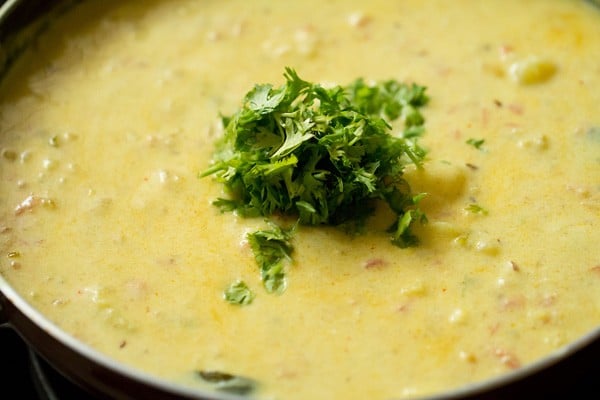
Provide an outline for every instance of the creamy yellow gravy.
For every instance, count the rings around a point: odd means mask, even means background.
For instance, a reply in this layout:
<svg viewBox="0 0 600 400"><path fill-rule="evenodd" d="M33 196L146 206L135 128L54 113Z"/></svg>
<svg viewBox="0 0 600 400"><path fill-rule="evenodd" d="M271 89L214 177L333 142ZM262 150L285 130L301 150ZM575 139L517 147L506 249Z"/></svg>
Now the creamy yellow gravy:
<svg viewBox="0 0 600 400"><path fill-rule="evenodd" d="M2 276L45 315L76 338L122 362L171 381L203 388L194 371L215 370L251 377L260 383L253 397L271 399L381 399L429 395L519 369L567 344L600 325L600 12L587 2L554 0L440 1L180 1L99 1L80 5L50 27L3 80L0 110L0 239ZM431 101L424 110L427 132L420 143L430 151L424 172L406 171L413 188L430 194L421 204L430 222L418 230L421 246L404 250L392 246L382 230L388 223L385 212L374 218L369 234L352 239L334 229L302 227L294 239L294 263L287 269L288 288L281 296L266 294L244 235L264 223L220 213L211 203L223 189L209 178L198 179L198 173L209 165L214 139L221 134L217 116L234 112L245 92L256 83L282 84L284 67L293 66L304 79L345 85L359 76L369 80L394 79L427 85ZM244 279L256 294L253 304L242 308L223 301L223 290L234 280ZM470 139L485 139L479 150L465 142ZM470 204L479 204L487 213L469 212Z"/></svg>

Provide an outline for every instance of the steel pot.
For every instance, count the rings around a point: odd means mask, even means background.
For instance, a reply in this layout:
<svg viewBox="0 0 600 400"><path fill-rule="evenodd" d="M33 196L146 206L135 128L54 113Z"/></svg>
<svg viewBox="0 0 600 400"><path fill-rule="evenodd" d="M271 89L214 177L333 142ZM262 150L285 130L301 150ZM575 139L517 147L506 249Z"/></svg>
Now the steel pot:
<svg viewBox="0 0 600 400"><path fill-rule="evenodd" d="M237 396L196 391L160 380L118 363L84 344L60 329L34 308L0 276L0 324L16 331L33 351L46 361L61 374L97 398L128 399L241 399ZM574 395L599 388L592 375L600 371L596 364L600 357L600 325L596 330L542 359L525 367L498 377L435 396L429 399L494 399L548 396L559 394ZM46 20L60 14L81 0L50 1L42 0L8 0L0 8L0 76L37 35L43 34Z"/></svg>

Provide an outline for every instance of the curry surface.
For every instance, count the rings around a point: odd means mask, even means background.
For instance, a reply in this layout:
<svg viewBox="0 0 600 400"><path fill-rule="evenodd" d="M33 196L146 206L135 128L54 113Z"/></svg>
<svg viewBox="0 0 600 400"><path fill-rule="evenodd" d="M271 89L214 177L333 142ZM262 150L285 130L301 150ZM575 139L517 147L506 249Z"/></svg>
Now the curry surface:
<svg viewBox="0 0 600 400"><path fill-rule="evenodd" d="M218 370L253 378L261 384L254 396L277 399L379 399L428 395L516 370L568 344L600 324L600 14L586 2L552 0L426 1L175 1L87 2L50 26L2 81L0 111L0 273L41 312L73 336L120 361L175 382L202 387L195 370ZM218 115L234 113L245 93L256 83L282 84L284 67L291 66L306 80L345 85L360 76L370 80L395 79L427 85L431 100L425 109L426 131L421 143L430 151L424 171L405 171L414 189L429 193L422 206L430 222L419 229L420 246L407 249L395 248L381 231L389 223L385 209L378 213L366 235L351 238L332 228L301 228L294 240L294 262L287 271L288 288L281 296L266 293L244 235L265 223L220 213L210 202L222 194L219 184L197 175L209 165L215 139L221 134ZM245 281L257 295L253 303L243 308L223 301L222 291L237 278ZM466 143L469 139L485 140L479 148Z"/></svg>

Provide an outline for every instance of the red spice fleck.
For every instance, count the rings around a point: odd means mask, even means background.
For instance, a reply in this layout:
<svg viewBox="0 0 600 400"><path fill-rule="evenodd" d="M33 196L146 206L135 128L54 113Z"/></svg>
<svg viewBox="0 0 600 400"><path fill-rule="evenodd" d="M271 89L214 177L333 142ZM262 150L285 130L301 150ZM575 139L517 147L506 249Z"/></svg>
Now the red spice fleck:
<svg viewBox="0 0 600 400"><path fill-rule="evenodd" d="M489 326L488 329L491 336L495 334L499 329L500 328L500 324L499 323L495 323L495 324Z"/></svg>
<svg viewBox="0 0 600 400"><path fill-rule="evenodd" d="M446 77L452 74L453 72L453 70L451 68L447 67L440 67L442 68L438 68L438 75L443 76L441 77Z"/></svg>
<svg viewBox="0 0 600 400"><path fill-rule="evenodd" d="M523 107L520 105L514 104L510 104L509 106L508 104L508 109L515 114L520 115L522 115L524 111Z"/></svg>
<svg viewBox="0 0 600 400"><path fill-rule="evenodd" d="M525 296L521 295L518 295L507 298L505 297L500 300L500 309L503 311L507 311L519 309L523 308L526 302L526 300Z"/></svg>
<svg viewBox="0 0 600 400"><path fill-rule="evenodd" d="M513 131L517 129L520 129L522 124L521 124L514 122L509 122L504 125L509 128Z"/></svg>
<svg viewBox="0 0 600 400"><path fill-rule="evenodd" d="M378 269L386 266L388 263L384 260L380 258L374 258L366 261L363 265L365 269L371 269L376 268Z"/></svg>
<svg viewBox="0 0 600 400"><path fill-rule="evenodd" d="M513 47L510 45L502 45L501 47L500 45L499 52L501 57L504 57L514 51Z"/></svg>
<svg viewBox="0 0 600 400"><path fill-rule="evenodd" d="M484 127L487 126L490 119L490 110L486 108L483 108L481 111L481 118L482 124Z"/></svg>
<svg viewBox="0 0 600 400"><path fill-rule="evenodd" d="M283 365L280 367L281 369L278 373L278 378L292 379L296 378L298 374L298 372L292 369L291 370L289 365Z"/></svg>
<svg viewBox="0 0 600 400"><path fill-rule="evenodd" d="M598 274L600 277L600 264L597 265L591 268L591 271L594 273Z"/></svg>
<svg viewBox="0 0 600 400"><path fill-rule="evenodd" d="M397 307L397 311L401 313L405 313L405 312L409 311L410 307L409 308L409 303L405 303L403 304L402 304Z"/></svg>
<svg viewBox="0 0 600 400"><path fill-rule="evenodd" d="M503 349L498 348L494 350L494 355L499 358L500 362L506 366L512 369L516 369L520 367L521 363L517 357L513 354Z"/></svg>

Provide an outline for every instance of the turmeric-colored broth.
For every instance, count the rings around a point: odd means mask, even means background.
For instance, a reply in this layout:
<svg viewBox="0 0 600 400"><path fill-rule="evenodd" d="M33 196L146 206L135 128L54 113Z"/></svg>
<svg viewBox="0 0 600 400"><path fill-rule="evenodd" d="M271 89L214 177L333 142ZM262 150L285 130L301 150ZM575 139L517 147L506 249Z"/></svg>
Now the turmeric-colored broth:
<svg viewBox="0 0 600 400"><path fill-rule="evenodd" d="M140 1L86 1L52 24L4 78L0 92L0 274L36 308L75 338L130 366L183 385L206 387L195 371L217 370L254 379L259 384L252 397L270 399L382 399L430 395L516 370L557 350L600 325L600 12L590 2L561 0L349 1L336 0L274 1ZM384 232L390 217L381 209L363 236L351 237L333 228L301 226L294 238L294 260L287 270L287 290L279 296L265 292L245 234L264 226L264 221L222 213L210 203L223 194L221 184L197 175L209 166L215 140L221 133L218 116L235 112L244 94L257 83L282 84L284 67L293 67L304 80L344 85L359 77L369 80L395 79L425 85L431 100L424 110L426 131L420 143L429 151L423 172L409 167L405 173L414 190L429 193L420 204L430 223L417 227L420 246L404 249L393 246ZM250 306L235 306L223 300L223 290L240 278L257 294ZM480 147L465 143L470 139L485 140Z"/></svg>

